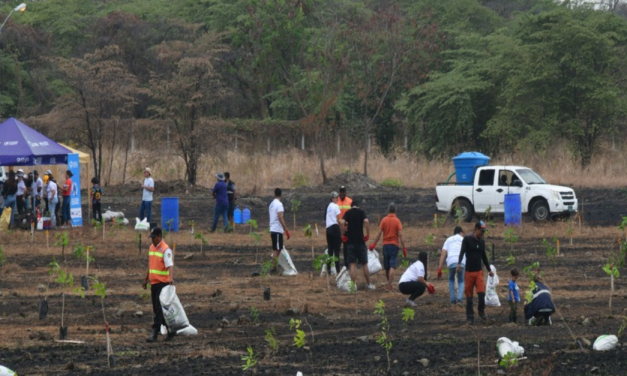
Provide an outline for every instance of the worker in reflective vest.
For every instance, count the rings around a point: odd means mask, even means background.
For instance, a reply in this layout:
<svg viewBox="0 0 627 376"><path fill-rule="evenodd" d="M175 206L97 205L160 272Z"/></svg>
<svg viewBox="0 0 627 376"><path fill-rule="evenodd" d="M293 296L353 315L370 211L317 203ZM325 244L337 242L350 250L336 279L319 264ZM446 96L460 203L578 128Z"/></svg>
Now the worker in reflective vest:
<svg viewBox="0 0 627 376"><path fill-rule="evenodd" d="M154 319L151 335L147 338L146 342L155 342L160 332L161 325L167 326L164 317L159 297L162 289L166 286L174 283L173 276L173 252L166 243L162 239L162 229L157 227L152 230L150 236L152 243L149 252L149 267L143 285L145 290L150 282L152 305L153 305ZM166 340L168 340L174 336L174 333L168 333Z"/></svg>
<svg viewBox="0 0 627 376"><path fill-rule="evenodd" d="M351 209L352 205L352 199L346 196L346 186L341 186L339 190L339 197L337 203L339 207L340 211L339 217L341 221L340 226L342 230L341 233L345 233L346 229L346 224L343 220L344 215L347 211ZM343 250L344 264L348 269L349 265L347 262L347 249L346 243L343 243Z"/></svg>

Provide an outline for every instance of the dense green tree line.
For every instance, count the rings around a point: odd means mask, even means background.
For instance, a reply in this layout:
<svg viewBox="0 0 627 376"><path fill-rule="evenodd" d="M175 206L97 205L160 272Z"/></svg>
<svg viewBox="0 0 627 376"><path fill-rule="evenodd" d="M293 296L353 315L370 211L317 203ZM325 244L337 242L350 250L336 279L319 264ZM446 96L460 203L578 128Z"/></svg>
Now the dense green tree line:
<svg viewBox="0 0 627 376"><path fill-rule="evenodd" d="M541 151L557 140L567 140L584 167L589 164L602 137L624 133L625 65L627 22L618 6L612 11L602 11L546 0L420 0L416 1L360 0L49 0L29 3L28 11L13 15L0 36L0 116L30 117L59 128L70 138L90 148L98 175L102 174L102 148L115 146L120 136L133 127L133 119L153 119L156 126L170 126L187 166L187 180L195 183L198 158L220 142L226 124L238 124L243 119L297 123L312 139L325 181L324 146L341 130L356 141L365 154L364 174L367 170L369 138L373 137L384 153L391 153L401 137L409 137L409 150L427 158L447 157L473 148L494 156L519 150ZM18 2L7 2L0 9L6 15Z"/></svg>

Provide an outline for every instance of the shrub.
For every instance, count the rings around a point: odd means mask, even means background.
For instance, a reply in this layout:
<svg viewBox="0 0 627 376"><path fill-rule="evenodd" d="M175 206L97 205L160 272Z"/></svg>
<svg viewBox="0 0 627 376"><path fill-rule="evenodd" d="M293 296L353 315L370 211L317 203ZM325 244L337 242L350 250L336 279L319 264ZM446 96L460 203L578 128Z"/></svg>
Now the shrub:
<svg viewBox="0 0 627 376"><path fill-rule="evenodd" d="M293 175L292 180L292 188L296 188L303 187L307 186L309 184L307 176L299 172L298 172Z"/></svg>
<svg viewBox="0 0 627 376"><path fill-rule="evenodd" d="M382 186L393 188L399 188L403 187L403 183L402 180L398 179L388 178L384 180L381 183Z"/></svg>

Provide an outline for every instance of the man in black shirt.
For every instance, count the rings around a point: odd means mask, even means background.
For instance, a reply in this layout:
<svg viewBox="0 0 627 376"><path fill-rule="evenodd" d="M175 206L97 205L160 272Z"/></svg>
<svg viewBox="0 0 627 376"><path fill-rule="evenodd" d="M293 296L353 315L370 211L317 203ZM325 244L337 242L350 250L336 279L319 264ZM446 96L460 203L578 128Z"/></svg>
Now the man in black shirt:
<svg viewBox="0 0 627 376"><path fill-rule="evenodd" d="M230 231L233 231L234 227L234 215L236 195L235 193L236 187L235 183L230 179L230 175L229 171L224 173L225 179L226 184L227 182L227 194L229 207L228 208L228 217L230 225Z"/></svg>
<svg viewBox="0 0 627 376"><path fill-rule="evenodd" d="M474 322L473 297L473 289L476 287L477 294L479 299L478 304L478 312L480 317L486 321L487 317L485 313L485 284L483 278L482 261L492 277L494 273L490 269L490 265L485 250L485 243L483 237L486 226L482 220L476 223L474 232L463 239L457 267L457 272L461 271L461 264L465 254L466 258L465 279L465 295L467 299L466 310L467 324L471 326Z"/></svg>
<svg viewBox="0 0 627 376"><path fill-rule="evenodd" d="M370 278L369 274L367 250L365 242L369 240L369 222L364 211L359 208L356 201L353 199L351 208L343 216L342 222L346 223L346 226L341 226L345 232L341 239L346 243L347 254L346 259L349 266L349 271L352 282L355 283L356 279L356 263L359 262L363 267L364 275L369 289L374 290L375 286L370 283ZM364 227L366 231L366 235L364 237Z"/></svg>

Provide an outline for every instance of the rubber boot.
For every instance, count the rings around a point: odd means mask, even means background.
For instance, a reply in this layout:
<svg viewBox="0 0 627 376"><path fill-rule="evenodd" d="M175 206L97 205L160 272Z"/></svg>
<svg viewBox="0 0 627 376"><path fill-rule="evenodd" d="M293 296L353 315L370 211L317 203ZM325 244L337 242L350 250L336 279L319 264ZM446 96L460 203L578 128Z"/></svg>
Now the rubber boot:
<svg viewBox="0 0 627 376"><path fill-rule="evenodd" d="M157 338L159 334L159 330L155 329L152 329L151 335L146 339L146 342L150 343L158 341L157 340Z"/></svg>
<svg viewBox="0 0 627 376"><path fill-rule="evenodd" d="M467 324L469 325L473 325L474 323L474 316L473 303L473 299L474 298L470 297L466 299L466 308Z"/></svg>
<svg viewBox="0 0 627 376"><path fill-rule="evenodd" d="M485 313L485 293L478 293L478 313L480 317L484 320L487 320L488 318L486 314Z"/></svg>

